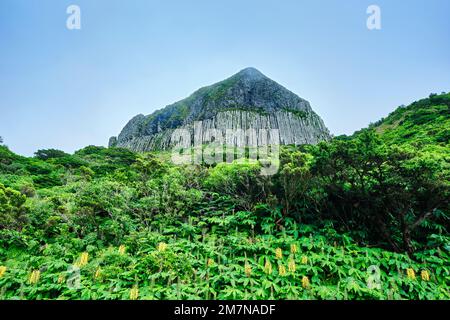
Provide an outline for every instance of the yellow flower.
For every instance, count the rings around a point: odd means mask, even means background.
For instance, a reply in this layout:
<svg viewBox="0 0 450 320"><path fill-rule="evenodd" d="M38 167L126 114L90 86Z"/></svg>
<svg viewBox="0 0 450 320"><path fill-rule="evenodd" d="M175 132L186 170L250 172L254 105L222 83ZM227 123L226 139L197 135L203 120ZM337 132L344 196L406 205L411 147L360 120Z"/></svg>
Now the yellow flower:
<svg viewBox="0 0 450 320"><path fill-rule="evenodd" d="M139 296L139 290L136 284L130 291L130 300L137 300Z"/></svg>
<svg viewBox="0 0 450 320"><path fill-rule="evenodd" d="M304 289L308 289L310 286L310 282L308 277L307 276L303 276L302 279L302 286Z"/></svg>
<svg viewBox="0 0 450 320"><path fill-rule="evenodd" d="M302 264L307 264L308 262L308 257L306 256L302 256L301 261Z"/></svg>
<svg viewBox="0 0 450 320"><path fill-rule="evenodd" d="M30 275L29 279L29 283L31 284L35 284L39 281L40 277L40 271L38 270L34 270Z"/></svg>
<svg viewBox="0 0 450 320"><path fill-rule="evenodd" d="M294 259L290 259L289 263L288 264L288 268L289 272L294 273L295 273L296 269L296 265Z"/></svg>
<svg viewBox="0 0 450 320"><path fill-rule="evenodd" d="M251 267L248 263L246 263L244 269L246 276L250 277L252 272L252 268Z"/></svg>
<svg viewBox="0 0 450 320"><path fill-rule="evenodd" d="M269 275L272 274L272 266L269 260L266 260L266 262L264 268L264 272Z"/></svg>
<svg viewBox="0 0 450 320"><path fill-rule="evenodd" d="M160 242L158 245L157 250L160 252L164 252L167 248L167 244L163 242Z"/></svg>
<svg viewBox="0 0 450 320"><path fill-rule="evenodd" d="M7 271L7 267L5 266L0 266L0 278L3 277L3 276L6 272Z"/></svg>
<svg viewBox="0 0 450 320"><path fill-rule="evenodd" d="M89 254L87 252L83 252L80 257L79 262L77 266L78 267L80 268L88 264L88 262Z"/></svg>
<svg viewBox="0 0 450 320"><path fill-rule="evenodd" d="M207 260L207 265L208 267L212 267L214 264L214 260L210 258Z"/></svg>
<svg viewBox="0 0 450 320"><path fill-rule="evenodd" d="M421 272L421 276L422 280L427 281L431 280L430 279L430 275L428 271L426 270L422 270Z"/></svg>
<svg viewBox="0 0 450 320"><path fill-rule="evenodd" d="M275 250L275 254L277 259L282 259L282 249L280 248L278 248Z"/></svg>
<svg viewBox="0 0 450 320"><path fill-rule="evenodd" d="M407 277L412 280L414 280L416 277L415 272L412 268L408 268L407 271Z"/></svg>
<svg viewBox="0 0 450 320"><path fill-rule="evenodd" d="M57 284L62 284L65 280L65 276L64 274L60 274L57 281L59 283Z"/></svg>
<svg viewBox="0 0 450 320"><path fill-rule="evenodd" d="M293 254L297 253L298 249L296 245L297 244L291 244L290 248L290 252Z"/></svg>
<svg viewBox="0 0 450 320"><path fill-rule="evenodd" d="M281 276L285 276L286 274L286 268L282 265L280 263L279 268L279 273Z"/></svg>
<svg viewBox="0 0 450 320"><path fill-rule="evenodd" d="M98 267L94 275L94 278L97 279L101 277L101 273L102 271L100 267Z"/></svg>
<svg viewBox="0 0 450 320"><path fill-rule="evenodd" d="M124 245L120 245L118 249L119 254L123 255L123 253L124 255L126 251L126 247Z"/></svg>

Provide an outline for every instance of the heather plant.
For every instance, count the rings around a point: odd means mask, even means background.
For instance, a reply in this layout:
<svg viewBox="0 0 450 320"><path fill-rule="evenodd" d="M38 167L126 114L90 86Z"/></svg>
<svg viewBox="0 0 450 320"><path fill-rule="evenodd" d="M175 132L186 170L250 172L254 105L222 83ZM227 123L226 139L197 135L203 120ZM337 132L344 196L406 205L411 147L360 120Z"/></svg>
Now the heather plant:
<svg viewBox="0 0 450 320"><path fill-rule="evenodd" d="M87 147L71 155L52 149L38 151L33 159L19 156L0 145L0 299L268 299L450 299L449 171L448 146L443 126L435 140L428 137L428 121L448 122L448 95L432 97L396 111L387 119L349 137L339 137L315 146L286 146L281 149L279 173L269 177L260 175L259 163L240 163L182 166L171 164L165 151L139 154L120 148ZM424 124L413 130L411 123ZM413 132L414 140L405 138Z"/></svg>

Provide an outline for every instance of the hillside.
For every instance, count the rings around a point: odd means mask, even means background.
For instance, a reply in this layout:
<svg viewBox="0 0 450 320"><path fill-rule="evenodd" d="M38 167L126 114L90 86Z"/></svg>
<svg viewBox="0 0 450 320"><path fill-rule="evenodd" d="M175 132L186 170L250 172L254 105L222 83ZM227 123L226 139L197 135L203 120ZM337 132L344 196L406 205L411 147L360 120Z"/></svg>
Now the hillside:
<svg viewBox="0 0 450 320"><path fill-rule="evenodd" d="M339 137L313 145L281 147L279 172L272 176L260 176L260 163L252 162L213 165L175 166L164 152L135 153L125 148L86 147L71 155L58 150L39 150L33 158L17 156L5 146L0 146L0 299L258 299L450 299L450 170L448 164L448 140L431 135L432 126L440 133L448 128L448 95L431 97L395 111L386 119L350 137Z"/></svg>
<svg viewBox="0 0 450 320"><path fill-rule="evenodd" d="M234 146L259 145L264 144L262 136L264 130L273 129L279 129L278 139L281 144L313 144L330 138L329 132L322 120L312 109L308 101L301 98L253 68L247 68L225 80L198 90L187 98L166 107L147 116L140 114L130 120L119 135L110 139L109 145L128 148L134 151L146 151L167 149L173 146L172 135L174 129L178 128L188 130L193 138L191 144L202 145L212 141L208 130L219 130L224 136L227 129L240 129L244 130L255 129L254 133L248 134L249 141L247 145L244 139L238 139L234 142ZM200 122L199 128L195 128L195 122Z"/></svg>

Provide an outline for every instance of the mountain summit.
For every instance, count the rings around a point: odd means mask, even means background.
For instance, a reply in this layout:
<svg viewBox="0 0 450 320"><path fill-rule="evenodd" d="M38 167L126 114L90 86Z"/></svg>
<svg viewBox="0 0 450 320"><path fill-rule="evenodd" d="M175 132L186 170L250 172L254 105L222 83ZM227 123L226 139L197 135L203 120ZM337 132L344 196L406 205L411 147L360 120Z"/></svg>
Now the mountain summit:
<svg viewBox="0 0 450 320"><path fill-rule="evenodd" d="M125 147L138 152L170 148L173 144L171 137L173 130L179 128L193 130L194 122L201 122L202 132L212 129L217 129L225 132L226 129L254 129L258 131L262 129L278 129L280 144L313 144L329 139L330 135L322 120L312 109L308 102L269 78L254 68L246 68L229 78L215 84L199 89L190 96L153 113L147 116L141 114L136 116L129 121L117 138L112 136L109 146Z"/></svg>

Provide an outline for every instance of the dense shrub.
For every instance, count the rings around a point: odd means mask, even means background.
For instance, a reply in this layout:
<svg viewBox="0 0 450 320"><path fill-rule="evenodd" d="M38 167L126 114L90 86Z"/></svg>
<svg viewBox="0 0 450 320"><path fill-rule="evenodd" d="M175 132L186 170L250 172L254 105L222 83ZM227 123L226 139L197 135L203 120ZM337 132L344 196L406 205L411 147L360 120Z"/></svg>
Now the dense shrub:
<svg viewBox="0 0 450 320"><path fill-rule="evenodd" d="M256 163L248 163L234 162L232 163L221 163L209 170L209 174L204 182L204 186L208 189L227 195L232 195L239 201L239 205L247 209L251 208L256 203L266 197L268 193L266 179L260 175L260 165Z"/></svg>

